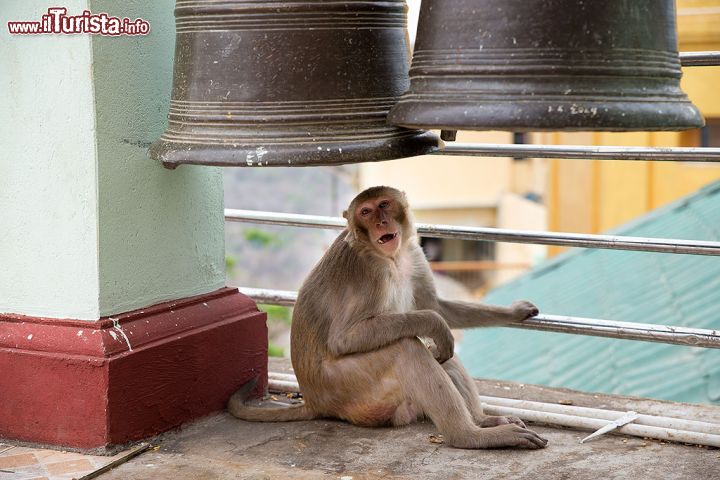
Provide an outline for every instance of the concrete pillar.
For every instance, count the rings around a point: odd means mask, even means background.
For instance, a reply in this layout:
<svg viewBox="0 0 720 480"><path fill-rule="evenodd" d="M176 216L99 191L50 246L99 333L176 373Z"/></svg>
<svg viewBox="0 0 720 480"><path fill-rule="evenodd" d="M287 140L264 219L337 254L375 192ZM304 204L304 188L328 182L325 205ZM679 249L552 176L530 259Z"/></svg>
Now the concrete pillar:
<svg viewBox="0 0 720 480"><path fill-rule="evenodd" d="M148 36L53 35L11 35L4 24L0 30L0 144L5 149L0 159L0 315L0 437L87 448L121 443L172 428L191 418L221 409L232 391L253 376L263 375L266 367L266 336L263 313L235 290L224 288L223 198L221 170L215 168L184 166L171 172L146 157L147 146L164 130L171 86L174 39L173 1L67 0L68 15L106 12L112 16L145 19L152 27ZM47 11L48 3L37 0L6 0L1 8L3 21L38 21Z"/></svg>

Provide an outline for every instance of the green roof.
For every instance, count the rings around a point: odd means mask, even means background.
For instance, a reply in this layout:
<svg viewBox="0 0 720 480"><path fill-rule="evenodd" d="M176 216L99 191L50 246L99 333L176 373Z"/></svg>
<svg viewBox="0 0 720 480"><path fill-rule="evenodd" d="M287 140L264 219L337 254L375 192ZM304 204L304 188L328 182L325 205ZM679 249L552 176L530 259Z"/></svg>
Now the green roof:
<svg viewBox="0 0 720 480"><path fill-rule="evenodd" d="M586 391L623 394L686 402L720 404L720 350L506 328L467 330L458 350L458 355L473 376L576 389ZM517 299L527 299L535 303L543 313L623 321L713 329L720 329L720 257L592 249L574 249L542 264L516 280L490 291L483 302L491 304L507 305ZM610 232L619 235L720 241L720 182L715 182L687 197L654 211Z"/></svg>

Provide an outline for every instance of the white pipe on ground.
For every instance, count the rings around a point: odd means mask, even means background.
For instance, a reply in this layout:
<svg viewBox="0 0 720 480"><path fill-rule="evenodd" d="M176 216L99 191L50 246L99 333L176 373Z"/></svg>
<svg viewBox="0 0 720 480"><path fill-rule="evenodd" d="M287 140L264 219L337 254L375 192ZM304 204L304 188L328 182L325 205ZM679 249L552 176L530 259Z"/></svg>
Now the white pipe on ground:
<svg viewBox="0 0 720 480"><path fill-rule="evenodd" d="M491 405L483 403L484 411L492 415L514 415L525 421L535 422L583 429L596 430L608 424L606 420L564 414L552 413L510 407ZM720 435L643 425L631 423L618 428L616 432L639 437L678 442L720 447Z"/></svg>
<svg viewBox="0 0 720 480"><path fill-rule="evenodd" d="M297 379L295 375L294 374L290 374L275 372L269 372L267 377L274 379L288 381L297 383Z"/></svg>
<svg viewBox="0 0 720 480"><path fill-rule="evenodd" d="M273 391L284 392L290 392L299 393L300 391L299 386L297 382L283 380L274 378L270 378L268 381L268 389Z"/></svg>
<svg viewBox="0 0 720 480"><path fill-rule="evenodd" d="M622 411L573 406L523 400L479 395L480 400L490 405L509 407L553 413L566 414L612 421L627 413ZM699 432L711 434L720 434L720 424L698 421L681 419L669 417L640 414L633 424L637 424L657 427Z"/></svg>
<svg viewBox="0 0 720 480"><path fill-rule="evenodd" d="M546 403L486 396L479 396L486 413L494 415L514 415L524 420L553 425L584 429L597 430L627 412ZM720 447L720 424L650 415L640 415L636 421L619 428L617 432L629 435L662 440ZM270 372L268 388L275 391L300 392L299 386L294 375Z"/></svg>

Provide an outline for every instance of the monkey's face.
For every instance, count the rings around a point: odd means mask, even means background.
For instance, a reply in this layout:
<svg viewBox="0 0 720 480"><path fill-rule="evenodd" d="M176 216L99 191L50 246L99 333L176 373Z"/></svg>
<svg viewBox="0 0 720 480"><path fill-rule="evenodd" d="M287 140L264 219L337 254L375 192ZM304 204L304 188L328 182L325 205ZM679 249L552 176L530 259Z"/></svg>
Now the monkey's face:
<svg viewBox="0 0 720 480"><path fill-rule="evenodd" d="M390 257L394 256L398 251L402 243L402 226L398 219L402 212L402 207L392 196L382 195L362 202L355 210L355 221L367 234L369 243L381 254Z"/></svg>

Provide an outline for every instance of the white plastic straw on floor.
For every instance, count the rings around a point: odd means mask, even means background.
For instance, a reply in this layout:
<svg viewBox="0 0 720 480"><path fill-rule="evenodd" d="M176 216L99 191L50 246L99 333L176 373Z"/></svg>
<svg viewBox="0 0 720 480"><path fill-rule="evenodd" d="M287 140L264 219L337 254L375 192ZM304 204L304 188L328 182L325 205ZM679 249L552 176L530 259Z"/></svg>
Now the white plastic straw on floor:
<svg viewBox="0 0 720 480"><path fill-rule="evenodd" d="M510 399L500 397L480 396L485 412L492 415L513 415L527 421L583 429L596 430L619 418L627 412L522 400ZM634 422L618 428L617 432L629 435L669 441L720 447L720 424L667 417L640 414ZM294 375L270 372L268 389L277 391L300 392L299 386Z"/></svg>

